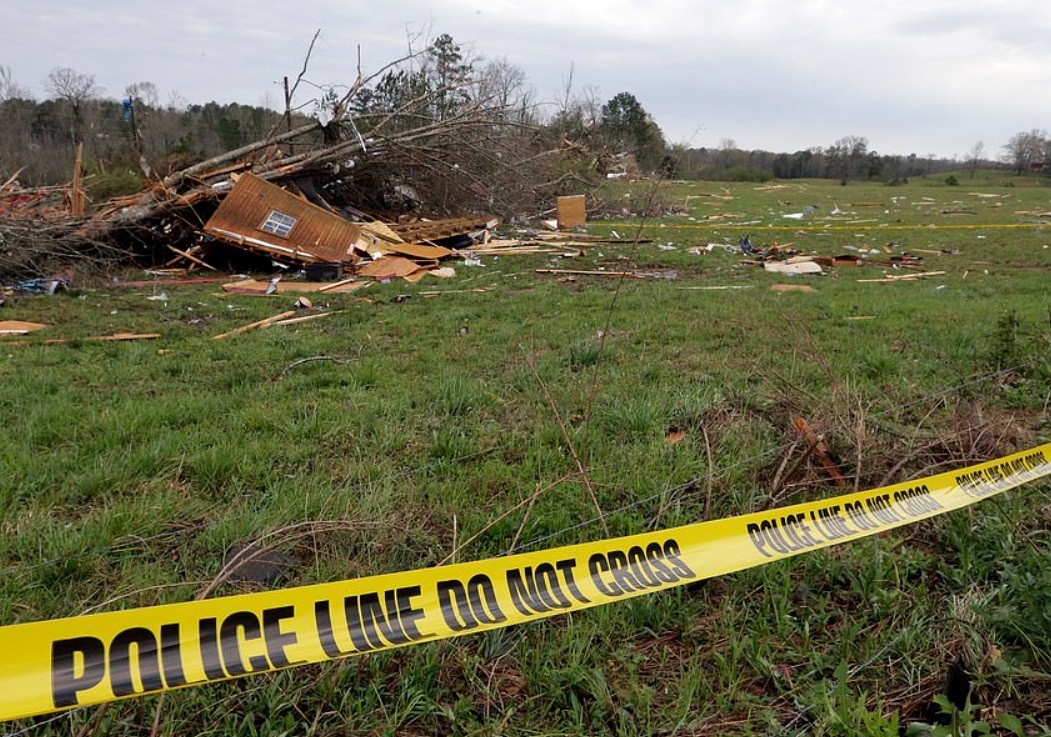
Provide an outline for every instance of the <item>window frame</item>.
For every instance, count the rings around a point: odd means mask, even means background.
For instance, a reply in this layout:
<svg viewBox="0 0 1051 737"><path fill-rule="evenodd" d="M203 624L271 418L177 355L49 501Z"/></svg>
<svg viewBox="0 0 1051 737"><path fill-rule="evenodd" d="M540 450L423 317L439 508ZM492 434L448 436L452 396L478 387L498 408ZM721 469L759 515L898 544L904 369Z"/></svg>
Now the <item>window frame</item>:
<svg viewBox="0 0 1051 737"><path fill-rule="evenodd" d="M298 223L299 218L277 209L271 209L261 225L257 227L258 230L283 239L288 239L291 233Z"/></svg>

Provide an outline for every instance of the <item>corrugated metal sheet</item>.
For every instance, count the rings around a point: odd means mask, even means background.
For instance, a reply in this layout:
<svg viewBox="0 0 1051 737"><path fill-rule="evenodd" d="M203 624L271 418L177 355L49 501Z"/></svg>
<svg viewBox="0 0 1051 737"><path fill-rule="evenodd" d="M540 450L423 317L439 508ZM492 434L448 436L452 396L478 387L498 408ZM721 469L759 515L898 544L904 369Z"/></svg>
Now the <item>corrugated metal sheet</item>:
<svg viewBox="0 0 1051 737"><path fill-rule="evenodd" d="M214 237L280 258L304 262L347 262L355 259L354 246L360 235L360 229L354 224L254 175L243 174L205 226L204 231ZM269 218L276 226L267 231L262 228ZM289 222L288 218L294 218L295 222L285 236L283 232ZM273 212L279 213L279 217L271 218Z"/></svg>

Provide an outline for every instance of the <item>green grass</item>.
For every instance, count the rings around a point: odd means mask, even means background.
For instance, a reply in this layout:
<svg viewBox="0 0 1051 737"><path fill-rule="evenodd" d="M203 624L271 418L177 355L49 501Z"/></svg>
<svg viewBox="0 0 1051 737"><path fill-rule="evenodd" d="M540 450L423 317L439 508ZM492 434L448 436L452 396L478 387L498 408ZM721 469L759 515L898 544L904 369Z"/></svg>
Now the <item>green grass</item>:
<svg viewBox="0 0 1051 737"><path fill-rule="evenodd" d="M637 182L633 200L688 205L689 215L591 224L589 232L653 236L655 244L593 246L578 260L491 256L452 282L375 285L368 304L337 294L323 300L346 312L329 319L212 341L211 336L280 311L291 301L220 294L208 286L167 287L168 303L145 300L154 290L83 287L50 298L10 299L0 317L48 323L26 346L0 346L0 407L6 420L0 465L0 622L10 623L191 599L217 574L228 546L262 537L296 559L291 585L435 565L476 534L456 559L480 559L540 540L539 547L599 539L603 533L576 471L574 451L583 459L612 535L702 520L704 516L725 516L838 493L794 442L793 418L804 415L821 432L861 488L951 468L1049 440L1051 391L1051 232L1031 223L1051 207L1051 188L962 172L953 188L940 177L899 186L794 182L779 190L754 184L670 183L655 194ZM168 694L160 719L164 734L897 734L895 725L927 720L948 666L960 658L972 675L981 719L1015 716L1035 735L1051 724L1047 483L1042 481L973 508L871 539L676 590L518 628ZM846 246L922 255L924 268L945 275L894 284L859 283L885 273L879 265L842 269L823 277L781 277L741 263L739 254L687 252L709 243L734 243L748 233L756 245L791 242L804 253L857 253ZM102 720L98 733L140 734L152 724L159 699L151 697L116 704ZM576 278L575 282L533 273L545 268L677 270L678 281ZM163 333L159 342L97 343L86 338L118 330ZM87 709L35 732L75 733L96 714ZM773 293L774 283L810 284L814 293ZM782 218L809 203L819 210L802 222ZM489 290L422 297L419 291L476 288ZM714 212L741 213L739 220L702 220ZM217 594L254 590L248 584L224 584ZM495 521L542 489L535 503ZM673 428L686 434L675 446L664 441ZM307 537L289 528L315 522Z"/></svg>

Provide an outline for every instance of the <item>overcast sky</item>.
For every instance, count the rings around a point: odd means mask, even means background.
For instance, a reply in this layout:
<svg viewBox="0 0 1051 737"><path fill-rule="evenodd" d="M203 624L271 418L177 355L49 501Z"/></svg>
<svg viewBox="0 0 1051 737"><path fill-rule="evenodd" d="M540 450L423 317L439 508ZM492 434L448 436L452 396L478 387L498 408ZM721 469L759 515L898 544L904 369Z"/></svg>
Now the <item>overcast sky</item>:
<svg viewBox="0 0 1051 737"><path fill-rule="evenodd" d="M866 136L873 151L892 153L965 157L976 141L983 140L987 156L996 156L1013 132L1051 128L1051 6L1049 0L511 0L281 0L165 0L7 2L0 25L0 64L11 68L15 81L41 99L48 70L62 66L93 75L108 97L120 98L129 82L150 81L159 87L164 102L173 91L189 102L278 103L282 76L295 77L314 31L322 29L306 76L319 83L351 82L356 75L358 47L366 74L404 54L409 35L446 33L484 59L504 57L525 72L540 101L562 97L570 71L577 91L594 88L603 102L623 90L633 93L664 131L668 142L710 147L732 138L740 148L791 152L813 146L826 146L846 135Z"/></svg>

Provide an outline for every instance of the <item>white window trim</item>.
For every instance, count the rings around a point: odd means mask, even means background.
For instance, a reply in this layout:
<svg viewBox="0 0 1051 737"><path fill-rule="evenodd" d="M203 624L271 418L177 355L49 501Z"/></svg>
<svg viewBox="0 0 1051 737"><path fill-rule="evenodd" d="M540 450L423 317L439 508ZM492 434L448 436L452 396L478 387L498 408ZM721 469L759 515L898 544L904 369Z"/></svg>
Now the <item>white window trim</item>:
<svg viewBox="0 0 1051 737"><path fill-rule="evenodd" d="M287 239L298 222L298 218L278 210L272 209L263 223L258 229L278 237Z"/></svg>

